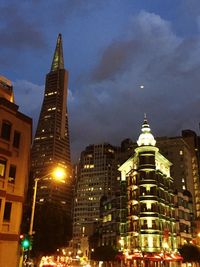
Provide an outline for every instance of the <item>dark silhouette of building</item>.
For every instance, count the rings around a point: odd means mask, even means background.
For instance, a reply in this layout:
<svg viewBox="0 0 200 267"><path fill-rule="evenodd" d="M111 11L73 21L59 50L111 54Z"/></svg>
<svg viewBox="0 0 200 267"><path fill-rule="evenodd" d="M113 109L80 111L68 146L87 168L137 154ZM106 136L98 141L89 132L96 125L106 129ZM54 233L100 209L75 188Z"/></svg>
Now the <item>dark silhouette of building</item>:
<svg viewBox="0 0 200 267"><path fill-rule="evenodd" d="M73 194L72 185L73 185L70 155L70 146L68 122L67 102L68 78L68 73L64 66L62 43L62 37L60 33L58 37L50 72L46 75L46 79L44 97L31 153L31 171L30 188L33 192L34 182L35 178L39 178L37 193L35 221L36 235L42 228L41 223L39 218L46 212L46 216L56 217L56 214L51 214L53 210L59 212L60 226L58 217L55 223L57 229L63 228L67 218L71 218L72 192ZM64 168L66 174L65 183L53 180L53 171L57 167ZM51 238L55 241L59 240L56 236ZM63 237L61 239L65 240L65 234L62 232ZM58 245L63 245L62 240ZM47 231L51 231L51 225L50 227ZM47 218L45 223L50 221ZM49 214L46 210L50 209ZM53 243L56 247L56 242Z"/></svg>

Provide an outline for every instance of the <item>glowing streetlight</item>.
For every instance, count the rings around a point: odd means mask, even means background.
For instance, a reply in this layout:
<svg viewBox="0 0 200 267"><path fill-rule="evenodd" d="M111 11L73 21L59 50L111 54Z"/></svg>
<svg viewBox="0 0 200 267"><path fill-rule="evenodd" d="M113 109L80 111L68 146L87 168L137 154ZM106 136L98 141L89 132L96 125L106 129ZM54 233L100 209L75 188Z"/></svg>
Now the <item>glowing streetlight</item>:
<svg viewBox="0 0 200 267"><path fill-rule="evenodd" d="M65 182L64 177L65 179L66 174L65 170L63 168L59 167L55 168L55 169L52 174L53 174L54 179L62 182Z"/></svg>
<svg viewBox="0 0 200 267"><path fill-rule="evenodd" d="M33 200L31 214L30 226L29 231L29 235L32 236L33 234L33 227L34 221L35 209L36 201L37 189L38 181L45 179L49 175L45 175L45 176L39 178L35 178L34 181L34 189ZM59 181L64 182L64 179L66 175L66 173L64 169L60 167L56 167L58 168L55 168L51 174L52 174L53 179Z"/></svg>

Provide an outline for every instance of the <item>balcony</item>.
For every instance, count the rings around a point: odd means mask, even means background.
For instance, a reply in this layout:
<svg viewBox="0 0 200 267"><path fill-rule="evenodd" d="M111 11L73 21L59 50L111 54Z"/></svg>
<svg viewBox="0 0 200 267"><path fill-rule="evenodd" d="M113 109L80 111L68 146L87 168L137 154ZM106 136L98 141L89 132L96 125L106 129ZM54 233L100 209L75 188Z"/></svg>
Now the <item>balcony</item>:
<svg viewBox="0 0 200 267"><path fill-rule="evenodd" d="M152 227L148 227L148 226L146 223L144 226L143 224L140 228L140 230L152 231L153 230L159 231L160 229L161 228L157 225L152 225Z"/></svg>
<svg viewBox="0 0 200 267"><path fill-rule="evenodd" d="M158 199L157 195L140 195L139 198L140 201L149 200L159 201L158 200Z"/></svg>
<svg viewBox="0 0 200 267"><path fill-rule="evenodd" d="M143 170L154 170L155 168L155 164L145 163L144 164L140 164L138 167L138 171Z"/></svg>

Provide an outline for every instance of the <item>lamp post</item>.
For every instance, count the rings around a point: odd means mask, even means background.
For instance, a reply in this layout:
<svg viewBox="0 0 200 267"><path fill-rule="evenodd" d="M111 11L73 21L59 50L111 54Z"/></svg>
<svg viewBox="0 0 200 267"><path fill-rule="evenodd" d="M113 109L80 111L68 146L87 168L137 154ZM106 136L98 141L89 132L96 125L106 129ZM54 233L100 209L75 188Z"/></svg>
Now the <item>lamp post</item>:
<svg viewBox="0 0 200 267"><path fill-rule="evenodd" d="M48 176L46 175L40 178L35 178L34 181L34 189L33 200L32 204L31 215L29 231L29 235L32 236L33 234L34 215L35 215L36 198L37 194L38 181L42 180ZM52 173L54 177L55 180L58 180L64 182L63 178L65 177L65 173L64 169L57 167Z"/></svg>
<svg viewBox="0 0 200 267"><path fill-rule="evenodd" d="M34 181L34 190L33 199L31 213L30 226L29 231L29 235L32 236L33 234L33 229L34 217L35 211L36 199L37 189L38 181L40 180L39 178L35 178Z"/></svg>

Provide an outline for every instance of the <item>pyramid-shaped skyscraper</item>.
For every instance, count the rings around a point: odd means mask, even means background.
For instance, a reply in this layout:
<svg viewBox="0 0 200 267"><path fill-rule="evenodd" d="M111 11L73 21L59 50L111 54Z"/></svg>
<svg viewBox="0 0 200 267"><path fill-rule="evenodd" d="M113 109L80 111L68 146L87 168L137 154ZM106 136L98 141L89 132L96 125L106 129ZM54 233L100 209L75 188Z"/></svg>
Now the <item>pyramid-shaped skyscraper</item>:
<svg viewBox="0 0 200 267"><path fill-rule="evenodd" d="M64 68L64 64L62 42L62 37L60 33L58 37L50 72L46 75L46 79L44 97L39 118L31 153L31 161L32 183L35 178L47 177L47 179L41 179L37 191L37 203L45 203L50 202L60 206L70 214L71 212L72 189L71 172L70 147L68 121L67 103L68 83L68 71ZM50 177L53 170L56 166L63 167L66 171L66 183L62 183L56 182Z"/></svg>

